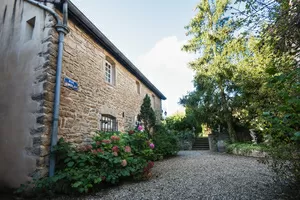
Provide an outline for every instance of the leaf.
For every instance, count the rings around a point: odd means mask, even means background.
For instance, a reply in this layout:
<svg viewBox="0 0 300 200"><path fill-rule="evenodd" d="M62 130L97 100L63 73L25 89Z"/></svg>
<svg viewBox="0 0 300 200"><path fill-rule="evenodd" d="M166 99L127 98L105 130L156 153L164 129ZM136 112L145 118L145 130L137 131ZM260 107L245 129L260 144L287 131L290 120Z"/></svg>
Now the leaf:
<svg viewBox="0 0 300 200"><path fill-rule="evenodd" d="M72 187L76 188L84 183L80 181L75 182L73 185L72 183Z"/></svg>
<svg viewBox="0 0 300 200"><path fill-rule="evenodd" d="M66 163L70 161L72 159L70 158L66 158L64 161L64 163Z"/></svg>
<svg viewBox="0 0 300 200"><path fill-rule="evenodd" d="M72 161L67 164L68 167L72 167L75 163Z"/></svg>
<svg viewBox="0 0 300 200"><path fill-rule="evenodd" d="M96 184L101 182L102 180L100 177L94 180L95 185Z"/></svg>
<svg viewBox="0 0 300 200"><path fill-rule="evenodd" d="M79 188L78 192L79 191L81 193L82 193L86 190L83 188Z"/></svg>
<svg viewBox="0 0 300 200"><path fill-rule="evenodd" d="M293 134L295 135L293 136L300 137L300 132L297 132Z"/></svg>

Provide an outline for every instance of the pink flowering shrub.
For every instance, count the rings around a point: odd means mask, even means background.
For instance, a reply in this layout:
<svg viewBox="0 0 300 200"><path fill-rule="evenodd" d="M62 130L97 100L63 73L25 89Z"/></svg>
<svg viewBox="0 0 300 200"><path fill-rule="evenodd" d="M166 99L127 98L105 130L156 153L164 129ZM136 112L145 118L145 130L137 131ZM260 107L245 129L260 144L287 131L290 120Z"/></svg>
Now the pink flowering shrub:
<svg viewBox="0 0 300 200"><path fill-rule="evenodd" d="M126 146L125 145L124 150L126 153L130 153L131 151L131 147L130 146Z"/></svg>
<svg viewBox="0 0 300 200"><path fill-rule="evenodd" d="M130 178L135 179L145 179L151 177L151 168L154 166L152 161L154 144L148 137L147 133L137 130L128 133L108 133L96 132L96 135L93 139L92 144L84 145L78 148L72 147L71 143L66 143L61 139L58 146L56 148L56 154L58 158L57 164L57 168L53 177L45 177L30 183L30 188L42 192L47 191L63 193L75 193L73 192L86 193L95 191L102 185L106 183L115 184L121 180Z"/></svg>
<svg viewBox="0 0 300 200"><path fill-rule="evenodd" d="M140 131L143 131L144 130L143 126L139 125L137 129Z"/></svg>

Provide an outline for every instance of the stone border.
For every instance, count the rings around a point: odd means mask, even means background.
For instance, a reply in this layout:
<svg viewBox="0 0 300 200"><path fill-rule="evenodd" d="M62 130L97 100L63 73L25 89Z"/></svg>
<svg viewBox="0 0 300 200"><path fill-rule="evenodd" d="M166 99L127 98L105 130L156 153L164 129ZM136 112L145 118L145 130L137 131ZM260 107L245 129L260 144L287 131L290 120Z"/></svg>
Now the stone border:
<svg viewBox="0 0 300 200"><path fill-rule="evenodd" d="M230 154L232 154L237 155L250 157L263 158L267 156L267 153L262 151L255 150L245 151L240 150L236 148L234 148Z"/></svg>

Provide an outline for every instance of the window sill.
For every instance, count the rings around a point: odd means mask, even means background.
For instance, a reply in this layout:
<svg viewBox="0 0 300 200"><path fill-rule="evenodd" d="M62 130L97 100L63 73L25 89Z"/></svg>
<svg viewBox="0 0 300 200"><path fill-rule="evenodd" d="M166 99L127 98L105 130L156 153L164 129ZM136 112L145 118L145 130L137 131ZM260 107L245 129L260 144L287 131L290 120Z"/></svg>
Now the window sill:
<svg viewBox="0 0 300 200"><path fill-rule="evenodd" d="M116 85L105 81L105 83L106 85L111 87L114 88L115 86Z"/></svg>

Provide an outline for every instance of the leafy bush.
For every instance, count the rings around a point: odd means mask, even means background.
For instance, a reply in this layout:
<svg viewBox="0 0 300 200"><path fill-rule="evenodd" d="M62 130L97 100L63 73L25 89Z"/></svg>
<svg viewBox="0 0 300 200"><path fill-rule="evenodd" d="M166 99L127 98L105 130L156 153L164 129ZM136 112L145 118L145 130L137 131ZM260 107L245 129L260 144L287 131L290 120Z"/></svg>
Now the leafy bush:
<svg viewBox="0 0 300 200"><path fill-rule="evenodd" d="M226 151L229 153L233 152L234 148L235 149L240 152L243 153L248 153L254 150L261 151L266 151L267 147L264 145L260 144L244 143L230 143L232 144L227 144L226 147Z"/></svg>
<svg viewBox="0 0 300 200"><path fill-rule="evenodd" d="M194 132L186 130L187 131L182 131L177 133L176 135L177 135L179 142L181 151L182 150L191 150L193 144L195 140L195 136Z"/></svg>
<svg viewBox="0 0 300 200"><path fill-rule="evenodd" d="M271 146L267 151L268 156L260 161L268 165L276 174L276 180L281 183L284 188L289 190L285 192L288 197L286 198L296 199L300 199L300 192L299 188L300 184L300 145L296 142L286 143L282 142L280 145L278 142L276 146Z"/></svg>
<svg viewBox="0 0 300 200"><path fill-rule="evenodd" d="M177 113L173 115L166 118L164 122L167 129L171 130L180 131L193 130L195 129L197 133L201 132L202 131L201 124L197 123L195 116L194 116L190 113ZM187 109L186 111L188 111Z"/></svg>
<svg viewBox="0 0 300 200"><path fill-rule="evenodd" d="M177 137L174 133L174 132L168 130L163 126L156 126L154 135L153 140L155 144L155 146L154 153L156 157L153 159L157 159L160 156L166 157L169 156L176 155L180 148L179 147L179 142Z"/></svg>
<svg viewBox="0 0 300 200"><path fill-rule="evenodd" d="M57 193L85 193L97 190L102 185L105 183L115 184L121 180L129 178L138 179L148 178L151 175L150 170L155 164L149 159L153 157L153 150L154 144L146 138L148 138L146 133L138 131L130 131L127 133L105 133L97 132L92 144L83 146L77 149L70 144L61 139L56 147L57 163L57 167L55 175L52 177L45 177L34 181L20 188L18 192L21 192L29 186L37 193L46 192L50 194Z"/></svg>

